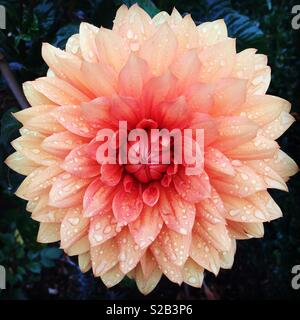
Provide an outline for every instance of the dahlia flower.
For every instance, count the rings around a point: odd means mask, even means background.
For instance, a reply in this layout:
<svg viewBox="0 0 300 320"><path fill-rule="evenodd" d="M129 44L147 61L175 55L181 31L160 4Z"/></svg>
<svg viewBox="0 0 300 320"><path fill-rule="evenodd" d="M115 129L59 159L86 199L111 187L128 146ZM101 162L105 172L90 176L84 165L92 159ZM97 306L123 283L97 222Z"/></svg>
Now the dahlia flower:
<svg viewBox="0 0 300 320"><path fill-rule="evenodd" d="M126 275L135 280L140 291L145 295L155 288L163 274L171 281L180 284L184 282L195 287L201 286L205 269L217 275L221 268L231 268L236 250L236 240L262 237L264 232L263 223L281 217L283 213L268 193L268 187L287 191L286 180L297 171L297 166L289 156L281 151L276 140L295 121L290 114L290 103L284 99L266 94L270 81L270 68L267 64L267 57L251 48L237 53L234 39L228 37L226 26L222 19L196 26L189 14L183 17L174 9L171 15L161 12L152 19L137 4L129 8L123 6L117 11L112 30L81 22L79 33L68 38L64 51L45 42L42 47L42 55L49 68L46 76L24 83L24 91L31 107L13 114L24 125L20 130L21 136L12 142L15 151L6 161L8 166L26 177L16 192L17 196L28 201L27 208L32 218L40 223L37 240L42 243L60 242L60 246L69 256L78 255L80 269L85 272L91 268L95 277L100 277L107 287L116 286ZM176 163L171 156L171 163L107 163L100 155L104 142L99 133L102 129L111 129L117 139L120 134L118 121L125 121L129 129L202 129L204 133L202 141L203 160L195 175L186 174L187 163ZM139 144L137 152L144 153L143 145Z"/></svg>

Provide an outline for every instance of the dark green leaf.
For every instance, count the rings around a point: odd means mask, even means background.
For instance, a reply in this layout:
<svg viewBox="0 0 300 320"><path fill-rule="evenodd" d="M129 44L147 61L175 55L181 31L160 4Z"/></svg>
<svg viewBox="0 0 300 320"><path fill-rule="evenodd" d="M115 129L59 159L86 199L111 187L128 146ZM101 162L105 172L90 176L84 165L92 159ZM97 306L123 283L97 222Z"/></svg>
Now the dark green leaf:
<svg viewBox="0 0 300 320"><path fill-rule="evenodd" d="M53 260L58 259L61 255L61 250L57 248L53 247L49 247L51 248L44 248L41 252L41 257L47 259Z"/></svg>
<svg viewBox="0 0 300 320"><path fill-rule="evenodd" d="M54 1L42 0L44 1L39 1L39 4L34 8L34 12L35 14L38 18L39 23L43 32L41 33L45 33L49 32L54 25L57 17L57 12Z"/></svg>
<svg viewBox="0 0 300 320"><path fill-rule="evenodd" d="M41 265L39 263L35 262L30 262L27 266L27 267L31 272L36 273L40 273L41 271Z"/></svg>
<svg viewBox="0 0 300 320"><path fill-rule="evenodd" d="M55 262L54 264L53 260L45 258L42 258L41 262L44 267L47 268L51 268L55 266Z"/></svg>
<svg viewBox="0 0 300 320"><path fill-rule="evenodd" d="M11 141L19 135L18 130L21 126L19 122L13 117L12 113L13 113L19 110L17 108L14 108L7 110L3 115L1 119L0 143L6 148L8 148L10 144Z"/></svg>

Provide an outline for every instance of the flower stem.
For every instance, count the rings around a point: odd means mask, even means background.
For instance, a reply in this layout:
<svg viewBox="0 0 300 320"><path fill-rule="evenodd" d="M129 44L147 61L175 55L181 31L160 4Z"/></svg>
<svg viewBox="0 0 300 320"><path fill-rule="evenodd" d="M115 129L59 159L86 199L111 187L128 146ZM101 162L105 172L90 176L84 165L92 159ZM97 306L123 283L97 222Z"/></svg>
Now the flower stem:
<svg viewBox="0 0 300 320"><path fill-rule="evenodd" d="M16 80L14 75L10 69L7 62L6 61L2 52L0 50L0 70L7 84L11 90L14 96L18 102L22 110L23 109L28 108L29 104L24 95L19 85Z"/></svg>

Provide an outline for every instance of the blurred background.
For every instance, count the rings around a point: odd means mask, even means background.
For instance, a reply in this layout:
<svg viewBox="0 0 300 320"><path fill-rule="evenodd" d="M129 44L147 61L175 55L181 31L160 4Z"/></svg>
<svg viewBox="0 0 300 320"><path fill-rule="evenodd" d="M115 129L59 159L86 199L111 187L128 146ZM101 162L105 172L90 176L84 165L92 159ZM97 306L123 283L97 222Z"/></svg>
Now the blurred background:
<svg viewBox="0 0 300 320"><path fill-rule="evenodd" d="M82 274L78 268L76 259L66 257L55 245L47 246L36 243L37 223L31 219L25 208L25 202L13 195L23 178L9 169L3 162L6 157L14 151L9 142L18 136L19 123L10 114L20 109L20 105L10 90L4 78L0 76L0 265L6 266L7 290L0 290L0 299L180 299L293 299L300 298L300 290L293 290L291 286L292 267L300 263L300 183L299 174L291 179L288 184L290 192L270 192L283 210L284 217L265 226L265 238L245 241L239 241L234 265L232 270L222 270L217 278L207 272L204 285L200 290L176 285L164 278L150 295L143 297L138 291L134 282L126 278L117 286L108 290L99 279L94 279L91 273ZM157 12L164 10L170 13L175 5L182 15L191 13L197 24L207 21L224 18L228 26L230 36L237 39L238 51L252 46L257 48L259 53L267 54L272 71L272 82L268 93L285 98L292 103L292 112L297 121L293 125L280 139L281 148L300 164L300 30L294 30L291 25L292 15L292 7L300 1L278 0L188 0L184 1L170 0L90 0L86 1L66 0L20 1L8 0L4 1L0 0L0 5L6 6L6 30L0 30L0 59L1 69L7 64L19 83L45 75L46 66L41 57L41 42L48 42L63 49L68 37L77 32L80 22L84 21L100 26L111 27L117 8L123 3L129 6L137 2L153 17Z"/></svg>

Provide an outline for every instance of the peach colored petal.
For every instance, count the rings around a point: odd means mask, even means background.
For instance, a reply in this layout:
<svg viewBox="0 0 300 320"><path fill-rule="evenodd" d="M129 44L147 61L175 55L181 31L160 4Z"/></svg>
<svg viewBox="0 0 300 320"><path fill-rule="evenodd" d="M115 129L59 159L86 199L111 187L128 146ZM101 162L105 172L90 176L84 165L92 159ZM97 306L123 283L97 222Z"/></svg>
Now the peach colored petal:
<svg viewBox="0 0 300 320"><path fill-rule="evenodd" d="M67 248L73 244L83 236L86 232L89 225L89 219L86 218L82 216L82 208L80 207L75 207L67 210L67 212L62 222L61 227L60 234L61 232L61 248L67 249L65 248Z"/></svg>
<svg viewBox="0 0 300 320"><path fill-rule="evenodd" d="M128 7L124 4L120 6L116 13L115 20L114 18L113 25L113 30L119 32L119 31L123 24L125 24L128 14Z"/></svg>
<svg viewBox="0 0 300 320"><path fill-rule="evenodd" d="M68 154L61 166L65 171L71 173L71 174L80 178L92 178L99 175L100 173L100 167L98 163L94 160L89 158L88 155L85 150L86 145L82 145L75 148Z"/></svg>
<svg viewBox="0 0 300 320"><path fill-rule="evenodd" d="M80 23L79 34L80 51L84 60L90 62L94 63L98 62L97 53L97 51L95 39L97 34L99 30L100 29L88 23L84 22Z"/></svg>
<svg viewBox="0 0 300 320"><path fill-rule="evenodd" d="M32 139L36 138L36 141L41 140L46 138L47 137L43 134L37 131L27 129L24 125L23 127L19 129L20 135L26 138L32 138Z"/></svg>
<svg viewBox="0 0 300 320"><path fill-rule="evenodd" d="M205 199L196 204L196 215L199 216L199 220L203 219L212 224L224 223L225 221L224 217L225 213L225 208L222 200L216 190L212 189L211 198Z"/></svg>
<svg viewBox="0 0 300 320"><path fill-rule="evenodd" d="M51 113L54 118L66 129L71 132L82 137L89 138L93 138L98 130L97 125L91 126L89 125L88 121L84 119L82 115L82 111L79 105L66 105L54 109Z"/></svg>
<svg viewBox="0 0 300 320"><path fill-rule="evenodd" d="M203 273L204 271L203 267L199 266L195 261L190 258L186 261L186 262L183 268L183 278L184 282L194 287L199 288L202 286L204 275Z"/></svg>
<svg viewBox="0 0 300 320"><path fill-rule="evenodd" d="M116 33L108 29L101 27L96 36L96 41L97 53L99 62L106 64L113 67L116 72L119 72L125 64L128 58L130 51L125 39Z"/></svg>
<svg viewBox="0 0 300 320"><path fill-rule="evenodd" d="M48 209L55 209L57 208L49 207L48 205L49 197L48 193L44 192L39 196L30 201L32 202L33 206L30 206L30 212L37 212L40 210L42 210L48 207Z"/></svg>
<svg viewBox="0 0 300 320"><path fill-rule="evenodd" d="M235 45L235 39L228 39L207 47L199 52L199 58L202 65L200 74L199 75L199 81L211 83L218 80L222 78L228 77L232 71L235 61L236 50Z"/></svg>
<svg viewBox="0 0 300 320"><path fill-rule="evenodd" d="M252 85L249 90L250 93L253 94L258 95L262 95L266 93L271 81L271 68L268 66L261 70L260 71L255 73L255 76L251 83Z"/></svg>
<svg viewBox="0 0 300 320"><path fill-rule="evenodd" d="M5 161L5 164L18 173L24 175L28 175L38 167L39 166L35 162L30 160L20 152L15 152L9 156Z"/></svg>
<svg viewBox="0 0 300 320"><path fill-rule="evenodd" d="M223 174L228 175L234 175L235 171L231 163L230 159L227 158L222 152L217 149L211 147L206 149L205 156L205 165L206 169L207 169L214 174L218 174L223 175Z"/></svg>
<svg viewBox="0 0 300 320"><path fill-rule="evenodd" d="M258 191L264 190L266 189L266 185L262 178L258 175L250 168L236 160L231 163L235 165L234 166L236 173L234 176L218 176L211 178L211 182L214 187L217 191L221 193L225 193L234 196L241 197L245 197L254 193Z"/></svg>
<svg viewBox="0 0 300 320"><path fill-rule="evenodd" d="M263 136L267 138L275 140L279 138L295 121L295 118L291 115L285 111L282 111L278 117L278 118L267 124L260 129L258 133Z"/></svg>
<svg viewBox="0 0 300 320"><path fill-rule="evenodd" d="M262 136L257 136L251 141L244 143L237 147L230 150L225 151L226 155L232 158L243 160L247 160L266 159L271 158L275 155L279 148L279 145L275 141L265 138Z"/></svg>
<svg viewBox="0 0 300 320"><path fill-rule="evenodd" d="M61 208L66 208L76 206L82 203L83 196L85 191L87 187L92 181L92 179L83 179L73 176L69 173L64 172L58 176L53 184L49 194L49 204L56 207Z"/></svg>
<svg viewBox="0 0 300 320"><path fill-rule="evenodd" d="M290 103L287 101L278 97L267 95L262 96L258 95L254 95L249 97L244 105L241 106L240 110L237 110L236 113L247 117L256 123L260 126L263 126L270 123L278 117L282 111L290 112Z"/></svg>
<svg viewBox="0 0 300 320"><path fill-rule="evenodd" d="M246 87L247 83L246 80L231 78L226 78L219 81L215 88L214 97L214 105L211 111L214 115L229 115L241 105L246 101Z"/></svg>
<svg viewBox="0 0 300 320"><path fill-rule="evenodd" d="M161 279L162 273L158 268L155 268L149 277L145 277L145 276L140 265L139 264L136 268L135 277L136 283L139 290L142 294L146 295L153 291Z"/></svg>
<svg viewBox="0 0 300 320"><path fill-rule="evenodd" d="M160 232L163 225L163 221L159 213L159 210L157 206L152 207L144 206L144 207L138 218L134 221L128 224L129 230L135 241L139 246L143 249L150 245L155 239ZM152 222L155 221L155 223Z"/></svg>
<svg viewBox="0 0 300 320"><path fill-rule="evenodd" d="M134 269L139 262L145 251L145 249L141 249L135 242L128 229L129 228L123 228L121 232L117 235L116 240L117 243L119 248L119 254L118 258L119 262L120 270L125 274L129 272Z"/></svg>
<svg viewBox="0 0 300 320"><path fill-rule="evenodd" d="M43 243L49 243L56 242L60 240L60 223L40 223L39 228L37 239L38 242Z"/></svg>
<svg viewBox="0 0 300 320"><path fill-rule="evenodd" d="M115 92L117 85L117 77L115 73L110 66L104 64L100 64L92 63L84 61L81 66L82 76L86 84L89 89L96 97L107 96ZM89 100L81 100L81 102L86 102Z"/></svg>
<svg viewBox="0 0 300 320"><path fill-rule="evenodd" d="M175 7L174 7L170 16L166 11L162 11L158 13L153 17L152 21L156 28L156 29L160 27L162 24L166 23L174 30L181 24L183 19L181 15Z"/></svg>
<svg viewBox="0 0 300 320"><path fill-rule="evenodd" d="M90 244L88 240L88 237L85 235L75 242L64 251L70 256L81 255L87 253L89 253L90 248Z"/></svg>
<svg viewBox="0 0 300 320"><path fill-rule="evenodd" d="M201 83L197 83L189 88L186 93L186 99L189 106L193 111L201 113L209 113L212 108L214 102L213 99L214 86L211 84Z"/></svg>
<svg viewBox="0 0 300 320"><path fill-rule="evenodd" d="M175 100L170 102L166 102L152 108L151 118L158 123L163 128L168 128L168 130L177 129L181 129L187 126L189 118L188 108L184 96L180 96Z"/></svg>
<svg viewBox="0 0 300 320"><path fill-rule="evenodd" d="M199 129L199 128L203 130L204 140L204 145L205 147L213 143L218 137L218 126L217 128L218 123L216 119L205 113L195 112L192 117L191 123L190 124L190 128L195 129Z"/></svg>
<svg viewBox="0 0 300 320"><path fill-rule="evenodd" d="M279 189L284 191L288 191L287 185L282 177L268 165L265 161L261 160L250 160L248 161L244 161L244 162L247 166L251 168L263 178L266 184L267 188L274 188Z"/></svg>
<svg viewBox="0 0 300 320"><path fill-rule="evenodd" d="M119 250L117 245L115 241L112 239L110 239L97 246L91 247L91 252L90 250L91 255L92 265L94 276L101 276L103 275L112 268L116 266L118 263Z"/></svg>
<svg viewBox="0 0 300 320"><path fill-rule="evenodd" d="M64 51L51 45L48 43L43 43L42 46L42 56L44 60L47 64L48 66L54 74L54 76L58 77L63 80L67 81L71 79L68 78L68 73L65 69L65 64L64 64L60 66L58 58L61 57L69 58L72 62L73 59L73 64L75 67L80 64L81 59L76 56L72 56L72 54L67 53Z"/></svg>
<svg viewBox="0 0 300 320"><path fill-rule="evenodd" d="M168 23L170 24L170 15L165 11L161 11L154 16L152 20L155 26L158 27L162 25L167 22ZM182 18L180 15L180 20L181 22Z"/></svg>
<svg viewBox="0 0 300 320"><path fill-rule="evenodd" d="M161 216L168 228L173 230L184 235L188 234L191 230L193 226L195 217L195 209L194 205L180 197L177 193L173 188L161 188L161 194L160 199L158 205Z"/></svg>
<svg viewBox="0 0 300 320"><path fill-rule="evenodd" d="M138 186L135 186L132 190L126 191L124 187L116 193L113 199L112 205L113 213L119 224L127 225L128 223L133 221L137 219L141 212L143 208L143 202L140 190Z"/></svg>
<svg viewBox="0 0 300 320"><path fill-rule="evenodd" d="M160 189L158 184L156 183L152 183L144 190L142 195L144 203L149 206L152 207L158 202L160 193Z"/></svg>
<svg viewBox="0 0 300 320"><path fill-rule="evenodd" d="M240 222L228 221L228 229L233 237L236 239L244 239L255 238L259 238L263 237L264 233L264 228L263 223L246 223Z"/></svg>
<svg viewBox="0 0 300 320"><path fill-rule="evenodd" d="M43 77L32 82L34 89L46 96L50 100L54 102L54 104L65 105L72 104L76 104L82 102L88 101L90 99L82 93L77 89L65 81L57 78Z"/></svg>
<svg viewBox="0 0 300 320"><path fill-rule="evenodd" d="M127 121L127 125L129 129L133 128L138 122L138 113L141 111L138 104L137 105L137 101L129 97L125 97L117 95L112 96L112 103L110 111L111 117L115 121L116 125L119 121Z"/></svg>
<svg viewBox="0 0 300 320"><path fill-rule="evenodd" d="M215 21L202 23L201 25L197 26L197 29L199 41L199 45L202 47L216 44L217 43L223 41L227 39L227 28L225 23L223 19L220 19Z"/></svg>
<svg viewBox="0 0 300 320"><path fill-rule="evenodd" d="M197 48L198 46L199 41L197 29L195 24L190 14L186 14L182 20L172 26L172 22L171 25L172 29L173 29L177 39L178 47L178 51L181 52L185 51L188 49ZM175 14L174 12L172 18Z"/></svg>
<svg viewBox="0 0 300 320"><path fill-rule="evenodd" d="M28 200L28 201L26 205L26 211L31 212L33 212L38 205L39 201L40 201L40 197L37 197L31 200ZM48 198L47 194L45 195L44 193L43 196L46 196Z"/></svg>
<svg viewBox="0 0 300 320"><path fill-rule="evenodd" d="M103 274L101 275L101 279L107 288L110 288L118 284L125 276L125 275L120 269L119 265L117 265L115 266Z"/></svg>
<svg viewBox="0 0 300 320"><path fill-rule="evenodd" d="M71 53L78 56L79 57L81 57L80 42L79 33L72 35L67 41L65 49L66 52Z"/></svg>
<svg viewBox="0 0 300 320"><path fill-rule="evenodd" d="M15 113L13 113L13 116L20 122L24 125L26 124L32 119L44 113L47 113L51 111L55 108L55 105L50 105L45 104L37 106L36 106L33 108L27 108L22 110Z"/></svg>
<svg viewBox="0 0 300 320"><path fill-rule="evenodd" d="M236 241L235 239L231 239L231 249L230 247L229 251L223 252L220 254L220 264L221 268L226 269L231 269L233 265L234 261L234 258L236 250Z"/></svg>
<svg viewBox="0 0 300 320"><path fill-rule="evenodd" d="M159 268L168 279L180 285L183 281L182 268L177 265L176 265L170 261L169 260L165 253L161 248L161 242L157 240L155 240L151 246L151 251L156 260L158 264Z"/></svg>
<svg viewBox="0 0 300 320"><path fill-rule="evenodd" d="M43 57L46 62L51 69L54 77L56 76L72 85L90 98L94 98L95 96L85 81L83 73L81 69L82 65L82 59L79 57L71 53L69 53L44 43L42 47L42 51Z"/></svg>
<svg viewBox="0 0 300 320"><path fill-rule="evenodd" d="M215 248L200 237L197 234L193 233L190 251L190 257L199 265L208 270L212 272L216 275L218 274L220 267L220 259L219 254Z"/></svg>
<svg viewBox="0 0 300 320"><path fill-rule="evenodd" d="M44 192L49 190L59 174L64 170L56 166L51 166L49 167L39 167L30 173L23 181L17 190L16 193L17 196L23 198L30 198L32 199L39 196Z"/></svg>
<svg viewBox="0 0 300 320"><path fill-rule="evenodd" d="M130 54L129 58L125 65L120 72L119 77L119 88L120 88L119 92L121 95L135 97L139 97L141 94L144 85L149 78L149 71L147 63L142 59L138 57L134 54Z"/></svg>
<svg viewBox="0 0 300 320"><path fill-rule="evenodd" d="M179 195L185 200L189 202L194 203L198 202L210 196L211 188L208 175L204 172L198 175L191 175L189 176L185 175L185 170L182 166L178 172L173 179L175 188Z"/></svg>
<svg viewBox="0 0 300 320"><path fill-rule="evenodd" d="M35 82L31 81L28 81L23 83L23 91L26 98L32 107L38 106L41 105L51 105L49 104L58 105L55 103L49 99L44 95L34 88L33 83Z"/></svg>
<svg viewBox="0 0 300 320"><path fill-rule="evenodd" d="M122 177L122 172L123 168L120 165L106 164L105 163L101 165L101 167L100 172L101 176L100 178L103 183L109 186L117 186L120 181Z"/></svg>
<svg viewBox="0 0 300 320"><path fill-rule="evenodd" d="M47 113L45 113L41 115L34 117L27 121L25 125L27 129L37 131L43 134L48 135L59 132L64 131L64 127L60 125L56 119L51 115L51 112Z"/></svg>
<svg viewBox="0 0 300 320"><path fill-rule="evenodd" d="M165 72L163 75L156 77L151 78L148 83L144 87L142 97L142 101L145 106L149 108L149 112L152 106L155 106L164 101L172 100L176 97L174 88L176 87L176 77L169 72ZM149 118L149 114L146 114L146 117Z"/></svg>
<svg viewBox="0 0 300 320"><path fill-rule="evenodd" d="M140 261L140 266L142 270L143 276L144 274L145 279L148 279L155 270L158 269L158 266L154 257L152 253L151 254L151 250L147 249L142 257Z"/></svg>
<svg viewBox="0 0 300 320"><path fill-rule="evenodd" d="M261 191L254 194L247 198L250 202L261 210L265 210L266 214L267 221L269 221L282 217L282 213L281 210L274 200L269 194L269 193L265 191Z"/></svg>
<svg viewBox="0 0 300 320"><path fill-rule="evenodd" d="M83 209L84 207L83 215L87 217L91 217L105 212L109 212L111 209L111 203L114 196L117 190L116 189L106 185L97 177L88 187L85 192L83 202Z"/></svg>
<svg viewBox="0 0 300 320"><path fill-rule="evenodd" d="M91 257L90 252L88 252L78 255L78 262L80 270L84 273L89 271L91 268Z"/></svg>
<svg viewBox="0 0 300 320"><path fill-rule="evenodd" d="M153 34L155 30L151 20L150 16L136 4L134 4L127 11L124 7L119 9L120 13L117 13L116 19L114 25L113 30L117 31L123 38L127 40L129 46L132 51L136 51L139 49L139 45Z"/></svg>
<svg viewBox="0 0 300 320"><path fill-rule="evenodd" d="M87 103L82 103L80 107L81 107L83 118L90 122L91 124L95 124L97 128L98 127L106 128L110 128L111 126L110 112L111 104L110 100L106 97L99 97Z"/></svg>
<svg viewBox="0 0 300 320"><path fill-rule="evenodd" d="M257 50L255 49L247 49L237 53L236 57L236 61L232 71L232 76L241 79L246 79L251 81L254 74L255 62L255 54ZM249 82L248 85L249 87Z"/></svg>
<svg viewBox="0 0 300 320"><path fill-rule="evenodd" d="M174 59L176 54L177 46L177 41L175 35L168 25L166 23L161 26L153 36L143 43L140 49L139 53L140 57L147 61L149 67L153 74L157 76L161 75L170 66ZM161 45L162 42L165 45Z"/></svg>
<svg viewBox="0 0 300 320"><path fill-rule="evenodd" d="M172 28L176 27L178 25L182 22L183 19L181 15L175 7L173 7L170 17L169 21L168 22Z"/></svg>
<svg viewBox="0 0 300 320"><path fill-rule="evenodd" d="M178 266L183 266L189 256L189 252L191 244L191 233L185 234L187 235L180 234L170 229L165 225L155 241L159 243L161 249L166 256L169 261L174 264Z"/></svg>
<svg viewBox="0 0 300 320"><path fill-rule="evenodd" d="M279 218L282 214L279 208L268 194L266 191L262 191L245 198L240 198L224 194L221 195L223 201L226 209L226 219L239 222L263 222L268 221Z"/></svg>
<svg viewBox="0 0 300 320"><path fill-rule="evenodd" d="M278 151L274 156L272 159L269 159L263 160L286 181L287 181L289 177L295 174L300 170L294 160L281 150L278 150Z"/></svg>
<svg viewBox="0 0 300 320"><path fill-rule="evenodd" d="M212 144L213 147L222 151L229 150L234 148L253 139L257 134L258 127L256 123L244 117L230 116L222 117L218 118L217 123L218 136L216 140Z"/></svg>
<svg viewBox="0 0 300 320"><path fill-rule="evenodd" d="M266 55L258 54L256 54L254 58L254 72L249 90L249 93L258 95L262 95L265 94L269 86L271 79L271 69L267 64L268 60Z"/></svg>
<svg viewBox="0 0 300 320"><path fill-rule="evenodd" d="M109 212L101 215L97 215L93 217L90 219L89 236L89 241L91 245L92 246L96 246L114 237L117 233L116 228L117 226L116 221L112 213L113 212Z"/></svg>
<svg viewBox="0 0 300 320"><path fill-rule="evenodd" d="M64 132L55 133L48 137L44 139L41 145L44 150L52 154L60 157L64 157L68 155L70 151L83 144L87 142L88 140L83 137L81 137L72 133L68 131L62 131Z"/></svg>
<svg viewBox="0 0 300 320"><path fill-rule="evenodd" d="M178 92L182 92L187 89L198 81L201 65L196 49L188 51L184 53L171 65L170 69L177 79L178 79L177 84L177 88Z"/></svg>
<svg viewBox="0 0 300 320"><path fill-rule="evenodd" d="M195 223L193 231L197 234L206 242L212 245L216 250L221 251L227 251L230 249L231 243L231 239L229 236L227 228L224 222L223 223L213 224L203 219L202 219L198 216L196 216Z"/></svg>
<svg viewBox="0 0 300 320"><path fill-rule="evenodd" d="M60 223L64 220L63 219L67 213L67 209L60 209L56 208L46 205L45 207L39 208L34 209L32 212L31 218L35 220L35 221L49 223Z"/></svg>
<svg viewBox="0 0 300 320"><path fill-rule="evenodd" d="M27 158L32 161L40 165L49 166L56 164L58 164L61 160L61 159L45 151L41 148L41 144L42 140L38 137L21 136L13 141L11 143L15 150L19 152Z"/></svg>

